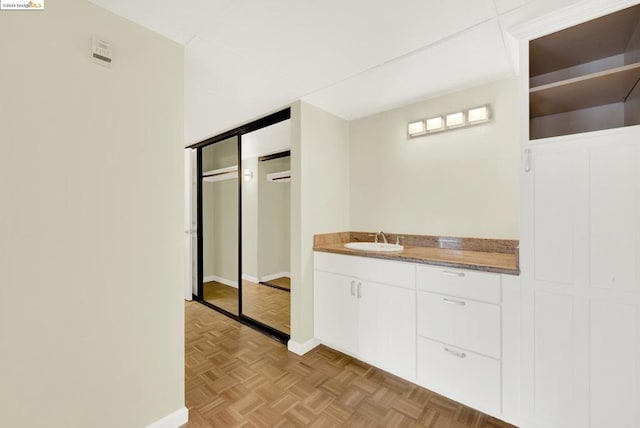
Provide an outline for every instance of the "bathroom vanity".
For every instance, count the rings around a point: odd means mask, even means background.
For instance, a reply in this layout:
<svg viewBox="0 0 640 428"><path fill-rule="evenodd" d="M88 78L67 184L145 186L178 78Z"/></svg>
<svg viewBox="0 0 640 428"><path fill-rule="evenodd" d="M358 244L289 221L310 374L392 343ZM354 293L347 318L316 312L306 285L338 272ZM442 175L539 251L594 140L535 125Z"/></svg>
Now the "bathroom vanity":
<svg viewBox="0 0 640 428"><path fill-rule="evenodd" d="M486 413L515 424L519 423L519 305L520 297L517 258L517 241L405 236L401 252L366 252L345 248L344 243L371 240L369 234L344 232L335 234L316 235L314 250L314 326L316 339L325 345L348 354L398 376Z"/></svg>

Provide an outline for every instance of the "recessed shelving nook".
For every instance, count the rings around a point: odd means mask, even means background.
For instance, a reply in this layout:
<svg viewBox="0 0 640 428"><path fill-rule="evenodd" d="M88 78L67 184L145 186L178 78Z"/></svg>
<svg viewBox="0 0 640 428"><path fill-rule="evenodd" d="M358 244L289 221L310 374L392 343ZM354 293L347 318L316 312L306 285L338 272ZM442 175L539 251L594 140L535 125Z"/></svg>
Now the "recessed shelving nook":
<svg viewBox="0 0 640 428"><path fill-rule="evenodd" d="M529 76L530 140L635 125L640 123L640 4L608 15L529 41Z"/></svg>

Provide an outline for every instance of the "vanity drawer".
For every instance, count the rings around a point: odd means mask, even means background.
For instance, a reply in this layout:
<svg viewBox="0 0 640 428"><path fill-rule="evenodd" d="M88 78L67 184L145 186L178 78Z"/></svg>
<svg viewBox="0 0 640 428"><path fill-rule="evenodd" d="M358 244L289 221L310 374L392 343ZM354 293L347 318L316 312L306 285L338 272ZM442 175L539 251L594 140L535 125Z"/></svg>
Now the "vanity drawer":
<svg viewBox="0 0 640 428"><path fill-rule="evenodd" d="M499 414L501 410L500 361L423 338L418 338L418 373L417 380L420 385L469 406L491 414Z"/></svg>
<svg viewBox="0 0 640 428"><path fill-rule="evenodd" d="M374 258L319 252L314 252L314 269L326 272L334 273L369 281L411 289L415 289L415 265L410 263L395 261L390 261Z"/></svg>
<svg viewBox="0 0 640 428"><path fill-rule="evenodd" d="M454 345L496 358L501 358L500 306L461 298L427 292L418 292L418 331L419 335Z"/></svg>
<svg viewBox="0 0 640 428"><path fill-rule="evenodd" d="M495 303L500 303L501 299L501 293L500 289L501 279L499 274L481 272L452 268L429 266L422 265L417 267L417 286L418 290L430 291L450 295Z"/></svg>

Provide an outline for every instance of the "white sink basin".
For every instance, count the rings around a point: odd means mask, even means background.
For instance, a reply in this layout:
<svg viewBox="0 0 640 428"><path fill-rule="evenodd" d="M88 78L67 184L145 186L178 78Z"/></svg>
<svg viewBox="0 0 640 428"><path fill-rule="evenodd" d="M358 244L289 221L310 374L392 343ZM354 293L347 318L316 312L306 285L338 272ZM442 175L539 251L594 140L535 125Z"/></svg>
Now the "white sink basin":
<svg viewBox="0 0 640 428"><path fill-rule="evenodd" d="M393 252L402 251L404 247L402 245L386 243L364 242L351 242L344 244L344 247L350 249L363 251L382 252Z"/></svg>

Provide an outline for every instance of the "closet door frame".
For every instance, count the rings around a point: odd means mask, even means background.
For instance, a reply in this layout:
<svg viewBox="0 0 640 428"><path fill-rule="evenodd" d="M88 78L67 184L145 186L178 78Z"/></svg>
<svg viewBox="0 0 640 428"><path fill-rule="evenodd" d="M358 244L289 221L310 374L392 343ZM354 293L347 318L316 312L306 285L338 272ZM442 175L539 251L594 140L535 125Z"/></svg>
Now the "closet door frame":
<svg viewBox="0 0 640 428"><path fill-rule="evenodd" d="M197 189L196 193L197 203L197 262L198 294L192 296L194 300L207 306L227 316L264 333L285 344L286 344L291 336L243 314L242 309L242 178L242 135L273 125L291 118L291 107L284 109L215 136L211 137L187 147L188 148L197 150L196 172L197 176ZM203 238L201 232L203 230L202 171L202 149L208 146L233 137L237 137L238 193L238 303L238 316L202 299L203 291L204 268L203 251Z"/></svg>

